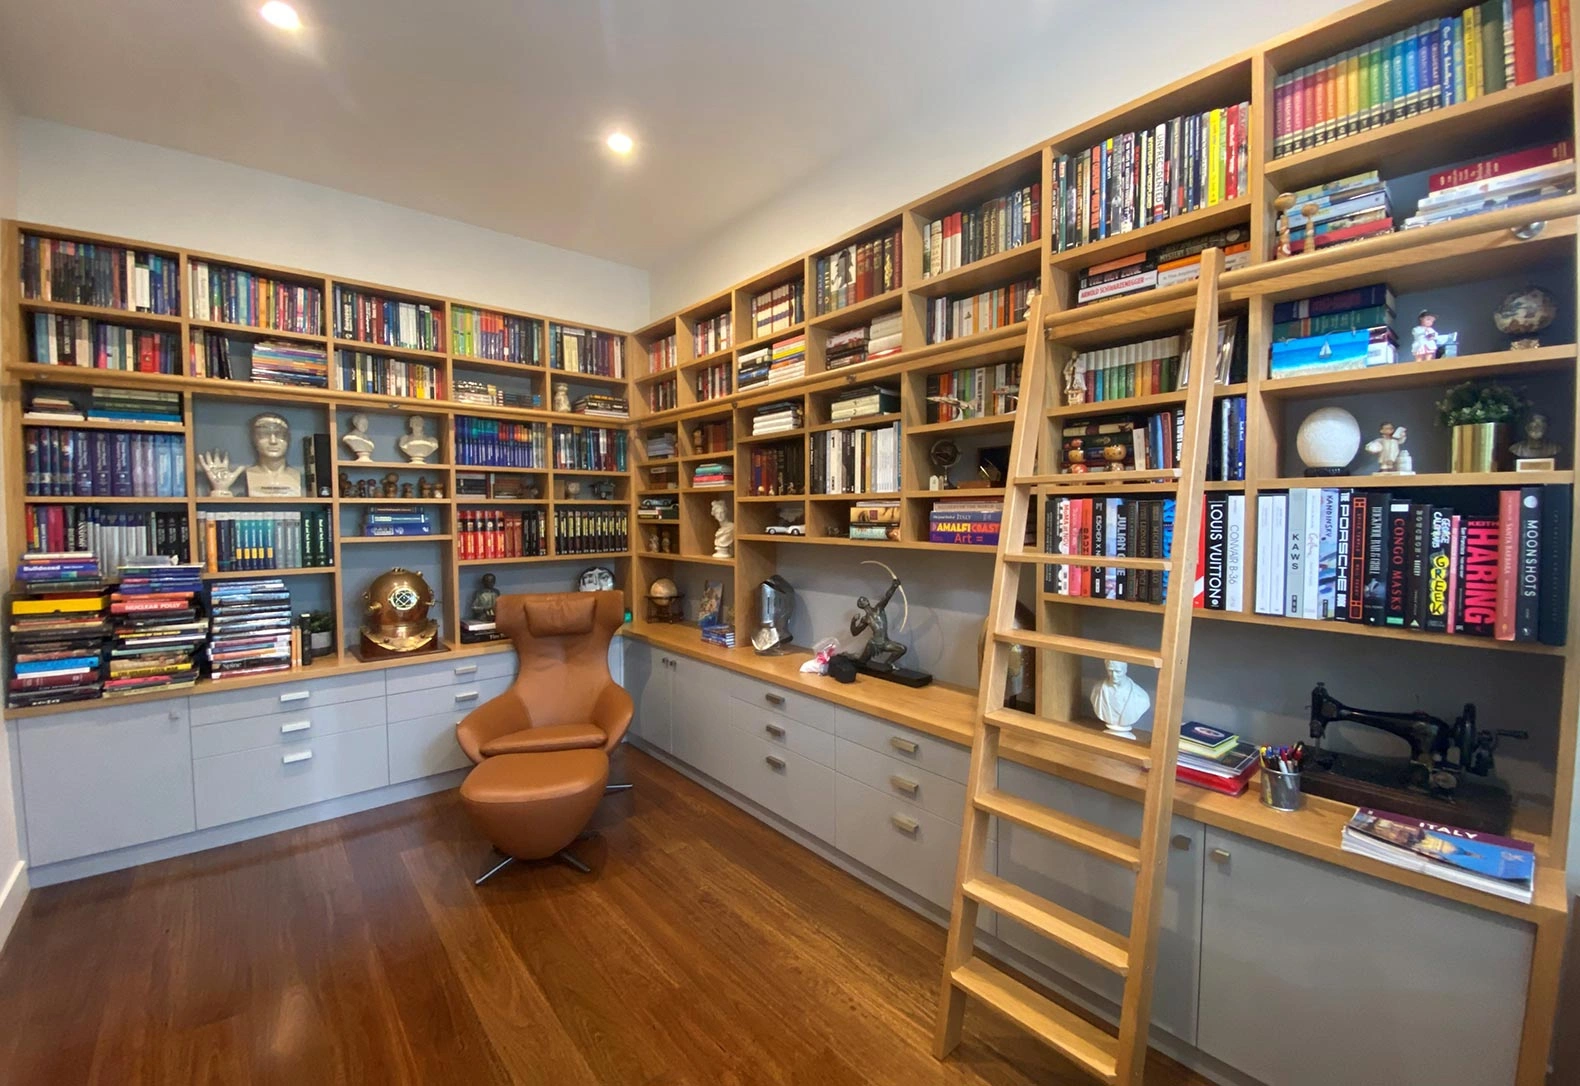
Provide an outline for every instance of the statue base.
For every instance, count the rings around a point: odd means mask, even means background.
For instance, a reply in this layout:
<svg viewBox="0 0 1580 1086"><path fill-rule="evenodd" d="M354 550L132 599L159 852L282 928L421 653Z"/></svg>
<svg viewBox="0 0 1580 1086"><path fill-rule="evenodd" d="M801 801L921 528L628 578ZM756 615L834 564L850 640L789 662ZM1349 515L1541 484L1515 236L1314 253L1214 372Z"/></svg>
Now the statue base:
<svg viewBox="0 0 1580 1086"><path fill-rule="evenodd" d="M1335 477L1345 474L1346 469L1342 467L1308 467L1304 469L1304 476L1309 478L1326 477Z"/></svg>
<svg viewBox="0 0 1580 1086"><path fill-rule="evenodd" d="M909 669L858 661L857 669L860 673L913 688L919 688L930 684L934 677L929 673Z"/></svg>
<svg viewBox="0 0 1580 1086"><path fill-rule="evenodd" d="M1516 458L1514 469L1517 472L1542 472L1556 470L1556 463L1554 458L1549 457L1545 458Z"/></svg>

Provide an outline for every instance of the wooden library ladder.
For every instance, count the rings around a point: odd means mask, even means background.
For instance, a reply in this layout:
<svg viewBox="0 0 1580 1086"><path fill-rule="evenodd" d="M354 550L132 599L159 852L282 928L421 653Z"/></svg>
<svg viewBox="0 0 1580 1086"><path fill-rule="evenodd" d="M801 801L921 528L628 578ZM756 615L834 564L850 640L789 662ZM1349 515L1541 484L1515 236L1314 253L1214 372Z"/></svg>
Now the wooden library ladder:
<svg viewBox="0 0 1580 1086"><path fill-rule="evenodd" d="M941 1060L957 1047L967 995L989 1004L1103 1082L1140 1086L1143 1078L1167 859L1175 764L1192 622L1192 603L1213 395L1222 251L1204 253L1197 298L1179 468L1084 474L1061 473L1062 440L1046 415L1062 385L1053 369L1041 297L1032 302L1013 437L1006 500L988 618L991 634L984 654L966 795L966 806L935 1037L935 1053ZM1052 565L1170 571L1158 650L1012 628L1021 570ZM1003 708L1007 645L1158 669L1153 731L1149 743L1116 738L1095 727ZM1135 492L1127 484L1145 483L1155 492L1159 481L1174 484L1175 518L1170 559L1099 558L1027 552L1024 541L1031 494ZM1046 743L1052 759L1067 750L1098 756L1147 771L1139 839L1133 839L997 790L1001 735L1006 731ZM988 872L983 862L991 817L1041 833L1137 873L1129 933L1115 932ZM974 934L982 905L998 912L1125 978L1117 1037L1040 994L974 954Z"/></svg>

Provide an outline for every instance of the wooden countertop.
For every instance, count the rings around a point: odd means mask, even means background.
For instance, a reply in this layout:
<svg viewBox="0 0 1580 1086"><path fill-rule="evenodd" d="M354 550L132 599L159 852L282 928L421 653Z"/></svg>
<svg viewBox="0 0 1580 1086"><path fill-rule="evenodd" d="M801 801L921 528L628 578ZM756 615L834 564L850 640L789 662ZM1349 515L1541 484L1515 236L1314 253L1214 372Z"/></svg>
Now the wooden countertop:
<svg viewBox="0 0 1580 1086"><path fill-rule="evenodd" d="M1202 823L1377 878L1532 923L1562 923L1568 907L1564 869L1544 857L1538 865L1535 899L1528 906L1341 850L1341 830L1356 810L1353 806L1310 795L1298 812L1278 812L1262 805L1256 788L1236 798L1181 782L1174 791L1174 812ZM808 653L763 657L746 647L726 649L702 642L695 626L632 623L621 634L697 660L744 674L969 747L976 710L976 690L943 683L912 689L862 676L850 685L798 670ZM1145 783L1142 770L1045 743L1006 735L1002 746L1013 761L1126 798L1139 799Z"/></svg>

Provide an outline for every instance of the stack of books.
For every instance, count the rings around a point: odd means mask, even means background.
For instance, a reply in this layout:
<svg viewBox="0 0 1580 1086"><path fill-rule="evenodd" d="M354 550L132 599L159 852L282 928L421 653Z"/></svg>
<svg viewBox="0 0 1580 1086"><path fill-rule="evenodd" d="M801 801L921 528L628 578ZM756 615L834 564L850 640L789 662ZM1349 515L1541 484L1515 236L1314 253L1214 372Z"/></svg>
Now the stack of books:
<svg viewBox="0 0 1580 1086"><path fill-rule="evenodd" d="M826 314L896 289L900 286L901 252L901 230L897 224L892 228L817 258L814 271L817 295L817 313Z"/></svg>
<svg viewBox="0 0 1580 1086"><path fill-rule="evenodd" d="M460 356L533 365L540 363L540 341L541 325L539 321L452 304L452 353Z"/></svg>
<svg viewBox="0 0 1580 1086"><path fill-rule="evenodd" d="M1574 161L1571 143L1566 139L1487 159L1433 174L1429 180L1428 194L1419 201L1416 214L1404 220L1403 228L1408 229L1503 209L1572 193L1574 189Z"/></svg>
<svg viewBox="0 0 1580 1086"><path fill-rule="evenodd" d="M701 638L704 642L732 650L735 646L735 634L732 626L720 624L700 627Z"/></svg>
<svg viewBox="0 0 1580 1086"><path fill-rule="evenodd" d="M648 435L645 441L645 448L646 456L650 459L665 459L674 457L677 453L677 435L675 431L665 431Z"/></svg>
<svg viewBox="0 0 1580 1086"><path fill-rule="evenodd" d="M1389 191L1378 170L1370 170L1297 191L1292 209L1284 213L1284 225L1289 226L1291 251L1294 256L1313 250L1306 240L1310 236L1318 250L1347 242L1394 232L1394 228ZM1275 249L1275 256L1283 254Z"/></svg>
<svg viewBox="0 0 1580 1086"><path fill-rule="evenodd" d="M805 376L806 372L806 335L802 333L774 342L771 348L771 361L766 384L771 386L795 380Z"/></svg>
<svg viewBox="0 0 1580 1086"><path fill-rule="evenodd" d="M263 341L253 345L251 352L251 379L252 383L283 386L324 388L328 387L328 364L324 349L277 341Z"/></svg>
<svg viewBox="0 0 1580 1086"><path fill-rule="evenodd" d="M1527 904L1533 900L1536 859L1532 843L1367 808L1359 808L1341 833L1341 850L1366 856L1381 862Z"/></svg>
<svg viewBox="0 0 1580 1086"><path fill-rule="evenodd" d="M221 680L293 669L300 659L300 630L293 625L290 594L283 580L275 578L225 582L212 585L209 593L210 637L206 650L211 678Z"/></svg>
<svg viewBox="0 0 1580 1086"><path fill-rule="evenodd" d="M813 492L827 494L898 492L901 488L900 479L901 453L900 424L896 422L885 426L818 431L812 435L811 446Z"/></svg>
<svg viewBox="0 0 1580 1086"><path fill-rule="evenodd" d="M1176 770L1177 780L1234 796L1243 795L1257 769L1257 746L1241 741L1237 735L1196 722L1187 722L1181 725Z"/></svg>
<svg viewBox="0 0 1580 1086"><path fill-rule="evenodd" d="M440 519L438 511L433 507L392 505L388 506L369 506L365 512L363 534L367 536L422 536L438 534Z"/></svg>
<svg viewBox="0 0 1580 1086"><path fill-rule="evenodd" d="M922 227L922 273L924 277L934 276L1037 240L1040 236L1041 216L1041 183L1032 183L986 201L976 208L955 212L926 224Z"/></svg>
<svg viewBox="0 0 1580 1086"><path fill-rule="evenodd" d="M88 419L181 424L183 420L180 393L147 390L104 388L95 387L91 391L86 413Z"/></svg>
<svg viewBox="0 0 1580 1086"><path fill-rule="evenodd" d="M787 330L804 320L804 284L799 280L777 286L753 296L750 303L751 338L758 338Z"/></svg>
<svg viewBox="0 0 1580 1086"><path fill-rule="evenodd" d="M459 557L464 560L495 558L510 558L547 555L548 549L546 510L463 509L457 513Z"/></svg>
<svg viewBox="0 0 1580 1086"><path fill-rule="evenodd" d="M982 333L1015 324L1025 320L1031 296L1039 288L1037 279L1025 279L996 288L964 296L931 298L926 302L927 344L934 344Z"/></svg>
<svg viewBox="0 0 1580 1086"><path fill-rule="evenodd" d="M901 502L896 499L861 500L851 506L849 517L849 538L855 540L900 540Z"/></svg>
<svg viewBox="0 0 1580 1086"><path fill-rule="evenodd" d="M23 417L25 421L83 421L85 417L84 413L70 397L63 394L33 393L30 398L28 406Z"/></svg>
<svg viewBox="0 0 1580 1086"><path fill-rule="evenodd" d="M466 617L461 619L460 623L461 627L460 639L463 644L485 643L504 639L504 635L497 630L497 623L493 620L486 620Z"/></svg>
<svg viewBox="0 0 1580 1086"><path fill-rule="evenodd" d="M456 377L453 381L452 398L458 402L492 406L507 406L535 409L542 407L541 395L511 392L487 382L473 379Z"/></svg>
<svg viewBox="0 0 1580 1086"><path fill-rule="evenodd" d="M799 429L804 421L802 402L797 401L783 401L757 406L752 419L752 436L770 435Z"/></svg>
<svg viewBox="0 0 1580 1086"><path fill-rule="evenodd" d="M901 349L902 317L899 310L895 312L875 317L871 322L867 330L866 359L871 360L885 357L899 353Z"/></svg>
<svg viewBox="0 0 1580 1086"><path fill-rule="evenodd" d="M898 390L876 385L867 385L847 389L839 392L830 404L830 421L837 423L898 412L900 399Z"/></svg>
<svg viewBox="0 0 1580 1086"><path fill-rule="evenodd" d="M929 514L929 542L983 546L996 546L999 541L1003 510L1003 499L950 498L935 502Z"/></svg>
<svg viewBox="0 0 1580 1086"><path fill-rule="evenodd" d="M692 477L692 488L697 489L726 489L733 488L733 463L728 461L708 461L699 465L694 469Z"/></svg>
<svg viewBox="0 0 1580 1086"><path fill-rule="evenodd" d="M104 615L106 603L97 563L91 554L69 552L54 554L26 554L17 569L16 592L10 604L10 660L6 704L12 708L60 704L101 697L105 639L110 631Z"/></svg>
<svg viewBox="0 0 1580 1086"><path fill-rule="evenodd" d="M830 335L825 343L825 368L832 371L865 362L868 356L869 326L861 326Z"/></svg>
<svg viewBox="0 0 1580 1086"><path fill-rule="evenodd" d="M1397 359L1397 338L1390 328L1395 316L1395 297L1389 286L1380 283L1276 304L1273 313L1273 343L1270 356L1270 375L1275 378L1360 368L1370 365L1390 364Z"/></svg>
<svg viewBox="0 0 1580 1086"><path fill-rule="evenodd" d="M1013 413L1017 402L1021 363L1009 362L928 375L926 384L927 422L934 423Z"/></svg>
<svg viewBox="0 0 1580 1086"><path fill-rule="evenodd" d="M1211 247L1224 251L1226 271L1248 266L1251 258L1249 228L1233 227L1212 233L1121 256L1083 269L1077 283L1077 304L1082 305L1195 281L1199 277L1202 254Z"/></svg>
<svg viewBox="0 0 1580 1086"><path fill-rule="evenodd" d="M343 350L337 351L338 386L341 390L372 394L431 400L442 397L442 378L437 367L423 363L363 352ZM255 352L254 372L256 381L258 372Z"/></svg>
<svg viewBox="0 0 1580 1086"><path fill-rule="evenodd" d="M199 610L199 596L202 586L199 565L139 559L120 567L121 579L119 589L111 594L110 608L113 633L108 676L104 688L106 698L160 689L190 688L196 680L196 656L208 636L209 623Z"/></svg>
<svg viewBox="0 0 1580 1086"><path fill-rule="evenodd" d="M762 347L741 353L737 360L737 388L742 391L764 384L769 380L772 360L772 348Z"/></svg>
<svg viewBox="0 0 1580 1086"><path fill-rule="evenodd" d="M697 321L693 330L694 358L701 358L714 353L729 350L732 343L732 313L727 310L717 316Z"/></svg>
<svg viewBox="0 0 1580 1086"><path fill-rule="evenodd" d="M91 319L35 312L31 324L31 363L176 375L181 373L179 334L128 327Z"/></svg>
<svg viewBox="0 0 1580 1086"><path fill-rule="evenodd" d="M572 409L574 414L622 419L629 419L629 405L626 397L603 394L586 394L573 401Z"/></svg>
<svg viewBox="0 0 1580 1086"><path fill-rule="evenodd" d="M675 497L662 495L642 497L639 501L636 514L639 521L652 522L678 522L678 501Z"/></svg>

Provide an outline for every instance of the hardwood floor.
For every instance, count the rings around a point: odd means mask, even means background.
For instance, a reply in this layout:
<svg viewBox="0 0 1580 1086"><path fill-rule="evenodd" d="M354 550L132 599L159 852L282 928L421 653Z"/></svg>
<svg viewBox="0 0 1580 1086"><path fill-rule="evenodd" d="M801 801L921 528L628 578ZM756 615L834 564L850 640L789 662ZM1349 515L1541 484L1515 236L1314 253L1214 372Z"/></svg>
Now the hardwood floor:
<svg viewBox="0 0 1580 1086"><path fill-rule="evenodd" d="M973 1005L958 1053L941 1064L929 1052L944 932L645 755L626 749L623 771L637 788L606 800L595 823L602 836L575 847L594 875L555 865L514 866L475 889L488 849L467 824L453 791L241 844L33 892L0 960L0 1083L468 1083L855 1086L859 1084L1081 1084L1091 1080L1002 1019ZM1147 1083L1182 1086L1205 1082L1154 1053Z"/></svg>

